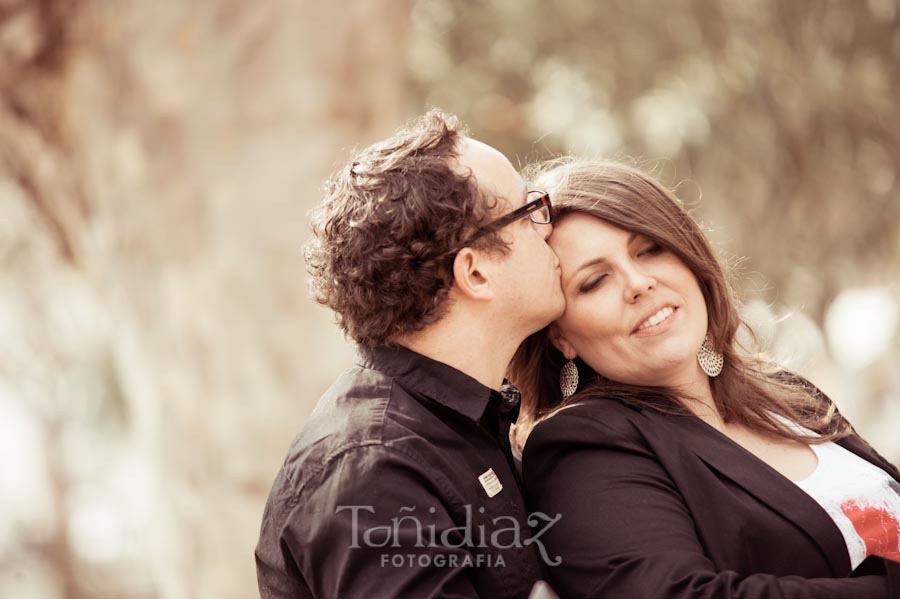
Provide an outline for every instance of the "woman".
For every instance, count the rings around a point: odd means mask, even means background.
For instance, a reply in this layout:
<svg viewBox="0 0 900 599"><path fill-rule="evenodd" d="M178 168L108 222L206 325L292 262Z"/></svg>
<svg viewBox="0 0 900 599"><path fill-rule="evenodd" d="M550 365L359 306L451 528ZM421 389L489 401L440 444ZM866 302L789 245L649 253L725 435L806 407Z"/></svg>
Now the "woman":
<svg viewBox="0 0 900 599"><path fill-rule="evenodd" d="M900 597L900 473L856 434L831 401L805 380L773 367L737 346L737 332L743 325L722 268L700 228L671 193L639 170L609 162L572 161L549 168L537 181L554 199L554 230L549 241L560 260L567 310L557 322L527 340L514 359L510 378L522 389L523 401L516 437L523 446L523 474L532 509L563 516L542 538L551 553L563 559L551 574L562 597L646 598L697 597Z"/></svg>

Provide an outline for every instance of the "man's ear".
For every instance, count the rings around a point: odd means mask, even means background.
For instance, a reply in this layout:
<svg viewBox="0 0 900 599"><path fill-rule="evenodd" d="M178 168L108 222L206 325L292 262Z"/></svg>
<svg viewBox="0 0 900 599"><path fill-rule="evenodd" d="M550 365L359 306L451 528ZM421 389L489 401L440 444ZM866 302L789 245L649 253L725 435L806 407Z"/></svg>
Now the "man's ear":
<svg viewBox="0 0 900 599"><path fill-rule="evenodd" d="M453 263L453 269L454 283L460 293L473 299L485 300L494 298L494 293L484 267L487 266L482 253L467 247L458 252Z"/></svg>
<svg viewBox="0 0 900 599"><path fill-rule="evenodd" d="M549 339L554 346L562 353L567 360L572 360L577 357L577 353L575 350L565 337L561 333L557 324L553 322L550 326L548 333Z"/></svg>

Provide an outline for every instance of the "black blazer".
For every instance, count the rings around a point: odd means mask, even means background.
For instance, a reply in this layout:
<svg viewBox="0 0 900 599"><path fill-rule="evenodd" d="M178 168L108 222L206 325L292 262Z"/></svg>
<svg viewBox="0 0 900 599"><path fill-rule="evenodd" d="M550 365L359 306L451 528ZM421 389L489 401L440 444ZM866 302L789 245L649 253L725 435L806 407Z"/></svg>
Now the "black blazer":
<svg viewBox="0 0 900 599"><path fill-rule="evenodd" d="M663 414L651 409L632 408L617 400L590 398L558 412L536 426L523 451L523 475L531 510L562 516L542 537L551 558L558 555L563 561L550 571L555 588L562 597L643 598L867 598L900 597L900 563L871 556L852 573L848 553L841 532L820 505L791 481L697 417ZM840 445L881 468L900 482L899 471L855 434L839 441Z"/></svg>

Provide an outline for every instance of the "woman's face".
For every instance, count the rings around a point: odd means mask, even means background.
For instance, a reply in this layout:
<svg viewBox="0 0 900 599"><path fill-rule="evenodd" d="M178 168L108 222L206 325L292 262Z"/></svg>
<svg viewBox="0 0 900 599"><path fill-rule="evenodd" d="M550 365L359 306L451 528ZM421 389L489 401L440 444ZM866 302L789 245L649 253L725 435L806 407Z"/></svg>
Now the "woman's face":
<svg viewBox="0 0 900 599"><path fill-rule="evenodd" d="M578 356L596 371L611 380L634 385L665 386L689 385L703 375L696 359L697 352L706 334L708 321L705 301L695 276L675 254L649 239L613 226L595 217L583 213L568 216L555 226L549 242L559 258L562 272L561 280L567 304L565 314L551 327L551 339L568 359Z"/></svg>

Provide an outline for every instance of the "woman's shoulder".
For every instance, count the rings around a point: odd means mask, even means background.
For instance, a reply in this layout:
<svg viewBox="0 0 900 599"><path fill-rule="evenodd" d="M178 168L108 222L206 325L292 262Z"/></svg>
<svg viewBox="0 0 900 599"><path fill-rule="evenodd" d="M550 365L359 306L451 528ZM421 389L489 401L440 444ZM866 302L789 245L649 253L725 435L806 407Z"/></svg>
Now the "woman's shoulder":
<svg viewBox="0 0 900 599"><path fill-rule="evenodd" d="M524 448L525 452L538 447L544 448L559 443L570 446L582 444L596 444L620 438L638 437L640 428L645 425L645 420L641 415L641 409L630 406L615 398L587 397L581 400L557 409L538 422L531 432Z"/></svg>
<svg viewBox="0 0 900 599"><path fill-rule="evenodd" d="M641 411L640 407L631 405L617 398L597 395L586 395L580 399L576 398L574 402L556 409L542 419L541 424L556 421L597 421L605 423L614 423L633 416Z"/></svg>
<svg viewBox="0 0 900 599"><path fill-rule="evenodd" d="M522 470L526 481L545 480L552 472L554 481L566 476L582 476L569 469L560 470L560 464L580 464L599 465L624 456L655 459L655 449L648 440L657 435L651 430L658 426L659 419L652 418L639 407L633 407L618 399L591 397L560 409L536 424L526 441L522 453Z"/></svg>
<svg viewBox="0 0 900 599"><path fill-rule="evenodd" d="M831 402L831 399L817 386L811 381L800 374L783 368L779 367L769 375L772 380L776 382L801 388L814 397L823 401Z"/></svg>
<svg viewBox="0 0 900 599"><path fill-rule="evenodd" d="M811 381L800 374L785 369L781 369L770 375L772 381L792 387L803 392L811 398L812 402L800 410L804 417L815 419L825 417L832 413L836 422L849 424L841 413L836 403L824 391Z"/></svg>

